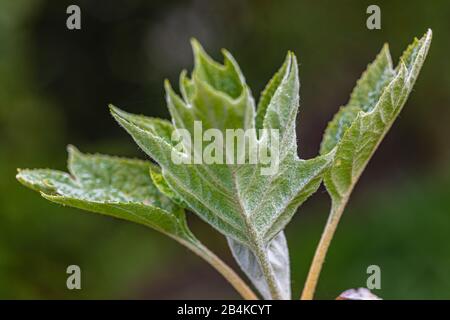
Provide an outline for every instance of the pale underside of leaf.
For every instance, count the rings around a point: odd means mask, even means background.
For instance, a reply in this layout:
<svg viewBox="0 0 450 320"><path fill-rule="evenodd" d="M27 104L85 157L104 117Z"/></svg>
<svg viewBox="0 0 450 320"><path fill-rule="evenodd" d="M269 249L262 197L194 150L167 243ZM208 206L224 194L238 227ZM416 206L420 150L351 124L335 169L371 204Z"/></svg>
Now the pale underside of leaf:
<svg viewBox="0 0 450 320"><path fill-rule="evenodd" d="M382 299L374 294L369 290L365 288L359 288L355 289L350 289L343 292L335 299L337 300L382 300Z"/></svg>
<svg viewBox="0 0 450 320"><path fill-rule="evenodd" d="M291 299L290 278L290 265L288 248L286 239L283 230L275 238L271 240L267 248L269 262L272 266L275 274L277 274L276 280L279 287L284 289L282 299ZM266 299L271 299L270 287L269 288L259 261L253 252L246 246L235 240L228 238L229 245L233 255L241 268L261 294Z"/></svg>

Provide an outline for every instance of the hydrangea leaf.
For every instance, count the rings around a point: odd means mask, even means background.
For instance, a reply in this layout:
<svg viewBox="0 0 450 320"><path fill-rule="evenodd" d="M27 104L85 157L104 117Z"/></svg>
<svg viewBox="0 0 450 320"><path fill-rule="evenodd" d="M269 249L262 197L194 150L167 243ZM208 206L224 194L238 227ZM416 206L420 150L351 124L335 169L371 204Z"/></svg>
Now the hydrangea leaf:
<svg viewBox="0 0 450 320"><path fill-rule="evenodd" d="M270 242L283 230L297 209L319 186L324 172L332 160L332 153L308 160L301 160L297 155L295 127L299 101L299 85L297 61L293 53L288 53L285 63L269 84L262 97L258 122L262 129L275 129L279 131L279 153L278 170L272 175L261 175L262 164L236 164L236 160L228 164L175 164L171 157L173 153L182 159L190 155L179 150L159 133L152 118L129 114L111 105L111 111L116 120L126 129L140 147L161 166L164 179L172 191L186 203L189 208L230 239L232 245L238 243L256 256L271 292L265 298L289 298L290 290L284 281L277 281L289 273L288 263L283 270L277 269L269 261L269 247L279 250L283 243L271 247ZM225 137L227 129L256 129L255 122L254 100L237 64L228 52L224 51L225 61L223 65L213 61L194 40L195 68L189 79L184 71L180 77L181 96L177 95L167 81L165 85L168 108L172 117L173 129L184 129L195 137L195 122L201 123L203 130L218 129ZM268 136L257 136L254 130L249 132L259 144ZM222 153L226 155L243 146L244 142L230 150L225 145ZM193 154L201 152L208 143L202 141L201 145L193 148ZM255 272L243 269L249 276ZM246 157L255 150L247 150ZM280 250L287 253L287 245ZM238 261L243 268L248 264Z"/></svg>
<svg viewBox="0 0 450 320"><path fill-rule="evenodd" d="M68 167L70 173L48 169L18 170L17 179L23 184L41 193L44 198L57 203L70 206L127 220L145 225L164 233L180 241L190 241L195 239L187 227L184 210L175 204L160 192L153 183L149 175L149 170L156 166L146 161L99 155L85 155L70 145L68 149L69 154Z"/></svg>
<svg viewBox="0 0 450 320"><path fill-rule="evenodd" d="M263 272L256 256L247 246L227 236L228 243L234 257L243 271L253 283L263 297L270 298L270 289L263 275ZM290 288L290 267L289 254L287 242L283 230L275 238L271 240L267 248L269 262L273 267L280 288L285 288L285 298L287 299L291 296ZM163 177L159 169L152 168L151 175L153 181L160 191L184 208L189 209L187 204L172 190Z"/></svg>
<svg viewBox="0 0 450 320"><path fill-rule="evenodd" d="M267 247L268 257L268 261L272 267L278 287L283 288L283 299L290 299L291 295L290 274L290 266L288 246L284 232L282 231L273 239L272 239ZM271 297L270 289L264 276L264 272L256 255L246 246L241 243L230 238L228 238L228 242L233 255L241 268L261 294L264 297Z"/></svg>
<svg viewBox="0 0 450 320"><path fill-rule="evenodd" d="M274 94L281 82L288 66L287 62L289 58L289 54L286 59L286 63L284 63L280 69L279 69L268 83L261 94L258 104L257 109L257 113L255 121L256 128L259 129L263 128L263 124L267 109Z"/></svg>
<svg viewBox="0 0 450 320"><path fill-rule="evenodd" d="M256 296L231 268L225 264L196 238L188 228L184 210L159 191L150 177L150 171L158 172L160 168L147 161L136 160L100 155L85 155L70 145L69 150L68 168L70 173L50 169L18 170L17 179L24 185L41 193L43 197L53 202L138 223L159 231L169 236L185 246L204 259L219 271L235 288L244 298L256 300ZM155 120L160 132L164 133L165 121Z"/></svg>
<svg viewBox="0 0 450 320"><path fill-rule="evenodd" d="M358 81L352 93L348 104L340 109L328 126L325 131L321 146L321 153L323 154L328 152L334 148L355 119L360 111L368 112L372 110L379 99L384 88L393 78L395 74L392 66L392 62L387 43L378 55L373 63L369 65L367 69Z"/></svg>
<svg viewBox="0 0 450 320"><path fill-rule="evenodd" d="M327 250L350 195L359 178L375 151L401 111L414 85L418 75L427 55L432 40L432 32L430 30L420 39L416 39L404 52L397 67L393 69L388 47L384 47L373 63L369 65L356 85L348 104L340 109L326 130L322 141L321 152L326 153L333 149L335 153L332 166L324 176L324 182L327 190L332 200L330 214L310 269L302 296L303 299L312 299L316 285Z"/></svg>
<svg viewBox="0 0 450 320"><path fill-rule="evenodd" d="M328 152L332 146L336 144L336 152L331 169L326 173L325 184L334 201L340 201L347 197L377 147L401 111L412 89L418 74L426 57L431 41L431 29L420 40L415 39L402 56L399 64L394 71L388 49L386 45L374 62L370 65L357 84L352 94L348 105L340 110L330 124L325 133L322 145L322 152Z"/></svg>

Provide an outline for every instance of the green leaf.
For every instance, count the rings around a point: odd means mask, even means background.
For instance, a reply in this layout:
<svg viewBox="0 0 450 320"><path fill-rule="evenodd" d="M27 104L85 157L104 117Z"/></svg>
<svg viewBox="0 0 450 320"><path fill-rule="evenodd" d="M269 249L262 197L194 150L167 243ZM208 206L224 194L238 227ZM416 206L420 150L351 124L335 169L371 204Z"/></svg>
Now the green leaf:
<svg viewBox="0 0 450 320"><path fill-rule="evenodd" d="M44 198L57 203L111 216L142 224L164 233L181 242L188 241L192 243L197 242L187 227L185 216L183 209L176 205L167 197L161 194L151 180L149 174L149 170L157 167L149 162L101 155L85 155L70 145L68 149L69 155L68 166L70 174L64 172L48 169L20 170L16 178L23 184L41 193Z"/></svg>
<svg viewBox="0 0 450 320"><path fill-rule="evenodd" d="M147 161L136 160L100 155L91 155L83 154L70 145L68 149L69 154L68 167L70 173L46 169L20 170L16 178L24 185L41 193L43 197L53 202L138 223L159 231L169 236L185 246L204 259L219 271L235 288L246 299L257 299L254 294L232 269L231 269L213 253L196 239L188 228L185 214L183 209L158 190L163 184L162 180L158 186L151 181L150 172L154 172L153 179L157 180L160 169L155 165ZM139 123L149 130L156 129L164 137L168 122L157 119L152 119L152 127L145 120Z"/></svg>
<svg viewBox="0 0 450 320"><path fill-rule="evenodd" d="M427 54L431 41L431 29L419 40L415 39L414 43L407 49L401 58L398 66L394 71L388 49L386 45L374 62L368 68L359 81L351 96L349 104L340 110L328 127L325 133L322 145L323 152L327 152L333 145L337 146L336 152L332 167L325 176L325 184L335 203L347 198L357 180L381 141L401 111L410 93Z"/></svg>
<svg viewBox="0 0 450 320"><path fill-rule="evenodd" d="M403 54L397 67L393 69L388 47L385 45L381 52L358 81L347 106L341 108L329 125L325 132L320 151L325 154L331 150L335 150L333 164L324 177L324 182L332 201L329 217L317 249L303 290L302 299L312 299L320 273L328 248L351 193L359 178L375 151L401 111L412 89L429 50L433 33L429 30L420 40L416 39Z"/></svg>
<svg viewBox="0 0 450 320"><path fill-rule="evenodd" d="M262 164L235 164L182 164L175 164L171 159L172 152L182 158L190 155L186 152L181 151L159 133L153 119L130 114L111 106L111 112L120 125L124 127L140 147L161 166L164 179L172 191L192 210L235 243L244 246L256 256L266 278L270 293L266 298L289 298L290 290L284 281L279 281L289 270L280 272L269 260L270 243L285 227L297 209L319 186L324 172L328 167L332 158L332 153L309 160L300 160L297 155L295 126L299 100L299 85L297 61L293 53L288 53L285 63L269 84L261 99L258 124L264 129L275 129L279 131L279 153L278 170L272 175L261 175ZM195 136L195 121L200 121L203 130L218 129L225 137L227 129L255 129L255 122L254 100L237 64L228 52L224 52L225 60L224 66L212 61L198 44L194 41L195 68L189 80L184 71L180 77L181 97L175 93L167 81L165 85L168 108L172 116L174 129L184 129ZM233 148L224 146L223 153L228 154L240 148L245 149L245 141ZM258 136L255 130L250 135L260 145L268 136ZM200 147L194 147L192 151L194 157L209 144L203 141ZM255 150L251 149L246 152L246 158ZM244 269L248 275L254 273ZM257 279L251 279L256 286ZM281 251L287 251L286 245ZM247 265L239 261L241 266ZM272 246L278 250L279 246Z"/></svg>
<svg viewBox="0 0 450 320"><path fill-rule="evenodd" d="M268 83L265 88L261 94L258 104L257 111L256 120L256 128L259 129L263 128L263 123L266 113L267 109L274 94L276 90L279 86L282 80L288 66L290 58L290 54L288 54L285 62L282 66L272 78Z"/></svg>
<svg viewBox="0 0 450 320"><path fill-rule="evenodd" d="M370 64L359 80L351 95L350 100L346 106L341 108L329 124L325 132L321 147L321 154L327 153L335 147L357 116L360 111L370 112L375 106L380 97L382 92L385 87L393 78L395 74L392 66L392 62L389 50L387 43L376 58L374 62Z"/></svg>

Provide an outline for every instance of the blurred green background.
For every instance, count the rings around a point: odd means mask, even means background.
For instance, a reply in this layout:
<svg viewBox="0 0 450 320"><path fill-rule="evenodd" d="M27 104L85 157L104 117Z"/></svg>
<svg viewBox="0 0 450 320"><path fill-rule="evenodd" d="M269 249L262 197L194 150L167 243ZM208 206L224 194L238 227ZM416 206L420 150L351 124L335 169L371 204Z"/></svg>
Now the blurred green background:
<svg viewBox="0 0 450 320"><path fill-rule="evenodd" d="M155 231L133 224L54 205L18 184L14 177L17 168L65 168L65 148L70 142L84 151L146 158L131 139L108 115L107 104L112 103L131 112L168 118L162 85L164 77L175 83L182 68L193 68L189 37L197 37L214 58L220 59L220 47L228 48L239 62L256 97L282 62L287 50L293 50L300 59L301 107L298 122L299 152L303 159L317 154L323 130L340 105L345 104L357 79L385 42L389 42L395 61L414 36L421 36L428 27L433 28L434 37L429 56L405 109L377 152L358 184L332 244L319 284L317 298L334 298L345 289L366 285L368 265L380 265L382 273L382 289L374 292L385 299L450 299L450 38L450 1L444 1L238 1L101 1L1 0L0 9L0 298L10 299L173 298L238 298L237 294L211 267L176 243ZM286 230L290 246L294 298L299 294L329 209L329 198L321 188L299 211ZM189 223L200 238L234 267L224 238L193 215L189 215ZM79 4L82 12L82 31L69 31L66 27L66 9L69 4ZM82 268L82 291L66 290L66 267L75 263ZM382 30L369 31L366 27L366 8L370 3L381 6Z"/></svg>

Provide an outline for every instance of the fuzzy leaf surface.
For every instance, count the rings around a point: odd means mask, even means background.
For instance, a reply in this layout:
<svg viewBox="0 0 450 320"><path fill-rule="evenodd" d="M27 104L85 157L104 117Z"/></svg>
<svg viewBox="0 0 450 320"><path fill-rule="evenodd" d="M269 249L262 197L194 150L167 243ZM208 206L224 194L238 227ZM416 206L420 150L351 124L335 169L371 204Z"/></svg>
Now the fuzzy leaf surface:
<svg viewBox="0 0 450 320"><path fill-rule="evenodd" d="M226 129L274 129L279 131L279 155L278 170L272 175L261 175L262 164L236 164L237 160L222 164L175 164L171 157L173 152L181 158L189 155L177 149L174 142L167 139L167 135L159 131L153 118L128 113L111 106L112 115L128 132L140 147L160 165L165 182L176 195L193 211L227 237L233 239L229 243L242 245L255 254L261 264L263 260L268 261L270 243L285 227L299 206L319 187L323 174L330 164L332 156L328 154L309 160L298 159L295 127L299 101L299 85L297 61L293 54L289 53L283 65L262 94L258 116L255 111L254 100L237 63L228 52L224 51L225 60L223 65L212 60L203 50L197 42L193 42L195 66L190 79L184 71L180 77L181 96L177 95L167 81L165 86L168 107L172 117L172 128L167 124L167 133L176 129L186 129L194 138L195 134L195 120L200 122L203 130L216 129L226 137ZM247 158L254 150L244 147L244 143L234 145L234 151L224 144L223 153L225 157L240 148L245 149ZM278 288L278 298L287 298L291 288ZM201 145L191 149L194 157L210 143L203 141ZM249 132L259 145L267 136L261 136L254 130ZM275 278L282 277L281 270L276 275L274 265L269 265ZM286 282L273 280L276 286ZM289 270L285 268L284 273L289 275ZM248 270L243 270L248 274L254 274ZM282 250L287 252L287 247Z"/></svg>
<svg viewBox="0 0 450 320"><path fill-rule="evenodd" d="M195 245L197 241L187 227L184 210L175 204L158 190L150 178L149 171L154 165L149 162L102 155L91 155L83 154L73 147L69 147L68 173L60 171L47 169L20 170L16 178L26 186L41 193L43 197L53 202L89 211L107 215L145 225L168 235L184 244L188 242Z"/></svg>
<svg viewBox="0 0 450 320"><path fill-rule="evenodd" d="M338 112L325 131L321 147L321 152L326 153L333 148L337 148L331 169L326 173L324 179L325 185L333 200L335 206L347 199L352 189L371 157L402 109L413 87L427 54L431 42L432 34L430 29L420 40L416 39L404 52L397 67L393 68L388 46L384 47L373 63L368 66L352 93L349 103Z"/></svg>

